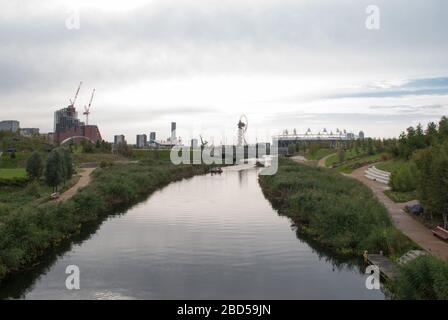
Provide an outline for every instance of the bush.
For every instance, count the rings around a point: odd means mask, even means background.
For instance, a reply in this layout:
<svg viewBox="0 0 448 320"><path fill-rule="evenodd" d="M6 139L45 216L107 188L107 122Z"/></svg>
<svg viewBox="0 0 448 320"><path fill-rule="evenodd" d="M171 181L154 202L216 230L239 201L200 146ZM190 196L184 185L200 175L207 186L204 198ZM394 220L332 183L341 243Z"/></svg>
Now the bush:
<svg viewBox="0 0 448 320"><path fill-rule="evenodd" d="M398 169L392 173L390 181L391 186L393 191L404 192L415 191L417 184L417 168L415 164L411 162L412 163L405 164Z"/></svg>
<svg viewBox="0 0 448 320"><path fill-rule="evenodd" d="M386 208L375 198L370 190L360 182L353 179L343 177L339 173L320 168L297 164L287 159L280 159L279 169L276 175L260 177L261 186L267 198L271 200L281 213L290 217L305 232L324 245L342 253L358 254L366 250L373 252L382 251L389 255L398 255L405 252L414 247L413 243L406 237L394 228Z"/></svg>
<svg viewBox="0 0 448 320"><path fill-rule="evenodd" d="M28 178L20 178L4 179L0 178L0 187L25 187L28 182Z"/></svg>
<svg viewBox="0 0 448 320"><path fill-rule="evenodd" d="M40 191L40 187L38 182L37 181L33 181L29 183L24 190L25 194L30 195L35 198L37 198L41 196Z"/></svg>
<svg viewBox="0 0 448 320"><path fill-rule="evenodd" d="M395 283L397 297L401 299L415 299L448 300L448 264L432 256L421 256L401 267L399 276Z"/></svg>
<svg viewBox="0 0 448 320"><path fill-rule="evenodd" d="M33 152L31 156L29 157L27 161L27 165L26 169L28 177L32 180L38 179L42 176L43 172L44 164L41 155L37 152Z"/></svg>

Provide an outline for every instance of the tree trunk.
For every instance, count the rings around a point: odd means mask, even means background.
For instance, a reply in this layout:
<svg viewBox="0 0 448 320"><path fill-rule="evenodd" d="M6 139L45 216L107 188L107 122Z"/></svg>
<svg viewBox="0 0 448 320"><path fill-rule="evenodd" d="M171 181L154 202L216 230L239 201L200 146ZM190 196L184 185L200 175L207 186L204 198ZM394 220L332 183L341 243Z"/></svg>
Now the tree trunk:
<svg viewBox="0 0 448 320"><path fill-rule="evenodd" d="M448 214L443 214L443 219L444 229L448 229Z"/></svg>

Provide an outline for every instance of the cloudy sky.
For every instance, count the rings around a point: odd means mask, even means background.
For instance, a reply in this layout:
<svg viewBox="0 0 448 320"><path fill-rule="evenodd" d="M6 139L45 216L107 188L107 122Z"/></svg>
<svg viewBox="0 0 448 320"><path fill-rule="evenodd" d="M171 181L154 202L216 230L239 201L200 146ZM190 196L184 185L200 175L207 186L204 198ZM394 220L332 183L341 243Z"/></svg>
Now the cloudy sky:
<svg viewBox="0 0 448 320"><path fill-rule="evenodd" d="M53 129L53 111L68 105L80 80L84 82L77 105L80 111L88 101L93 88L97 89L90 121L99 125L104 138L110 141L114 134L125 134L130 142L135 142L135 134L156 131L161 138L169 137L170 121L177 121L179 135L185 140L201 133L215 142L235 142L238 117L243 113L249 118L249 140L265 140L286 128L303 132L309 127L313 130L344 128L356 132L363 129L368 136L383 137L396 136L408 126L435 120L448 113L448 2L444 0L294 0L77 0L0 0L0 119L18 119L23 127L38 127L45 133ZM380 30L369 30L366 26L366 8L372 3L380 9ZM79 9L80 29L67 29L67 21L71 27Z"/></svg>

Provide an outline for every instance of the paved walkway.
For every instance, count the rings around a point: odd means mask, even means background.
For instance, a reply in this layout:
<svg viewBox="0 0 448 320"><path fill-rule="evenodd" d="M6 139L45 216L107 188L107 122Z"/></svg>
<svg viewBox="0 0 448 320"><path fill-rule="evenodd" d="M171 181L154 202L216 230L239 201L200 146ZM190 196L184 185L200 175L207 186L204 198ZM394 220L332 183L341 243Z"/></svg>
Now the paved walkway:
<svg viewBox="0 0 448 320"><path fill-rule="evenodd" d="M388 210L396 227L421 247L434 255L448 261L448 243L445 242L434 236L430 230L422 224L403 211L404 207L407 205L416 203L416 201L412 201L405 203L395 203L383 192L389 188L387 186L378 182L367 179L364 175L369 165L368 165L353 171L351 175L346 175L353 177L362 182L370 188L376 196L385 206Z"/></svg>
<svg viewBox="0 0 448 320"><path fill-rule="evenodd" d="M78 182L72 187L62 194L59 198L54 201L59 202L63 202L69 199L75 195L79 189L85 187L89 184L91 179L90 174L97 168L86 168L81 172L81 176Z"/></svg>
<svg viewBox="0 0 448 320"><path fill-rule="evenodd" d="M332 156L336 154L337 153L333 153L333 154L328 155L322 158L318 161L318 166L321 167L326 167L326 160Z"/></svg>

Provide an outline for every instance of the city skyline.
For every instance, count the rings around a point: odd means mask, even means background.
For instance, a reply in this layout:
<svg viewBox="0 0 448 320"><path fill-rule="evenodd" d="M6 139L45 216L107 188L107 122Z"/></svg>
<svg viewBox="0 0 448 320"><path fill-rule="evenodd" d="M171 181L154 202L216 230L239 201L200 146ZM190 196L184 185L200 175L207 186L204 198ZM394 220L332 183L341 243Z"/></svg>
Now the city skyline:
<svg viewBox="0 0 448 320"><path fill-rule="evenodd" d="M55 110L67 107L77 85L82 79L86 86L80 93L77 108L81 111L90 98L90 88L97 89L90 116L91 121L100 127L105 140L112 141L114 135L123 134L132 138L141 133L157 132L160 139L170 138L170 121L178 122L177 135L186 141L201 134L219 141L233 142L237 134L236 123L242 112L248 116L250 123L248 134L249 141L266 140L286 129L299 131L344 128L355 133L362 130L371 137L396 137L410 125L437 120L448 111L448 62L445 57L447 23L441 14L448 9L446 2L433 0L411 6L405 1L376 1L381 13L381 26L378 31L365 28L367 1L318 2L262 0L255 4L244 1L220 3L216 1L84 1L48 1L35 2L23 1L13 2L1 1L3 10L0 14L1 36L0 69L2 73L0 103L1 119L18 119L24 127L39 127L43 133L52 131L52 115ZM66 20L78 12L80 29L67 29Z"/></svg>

